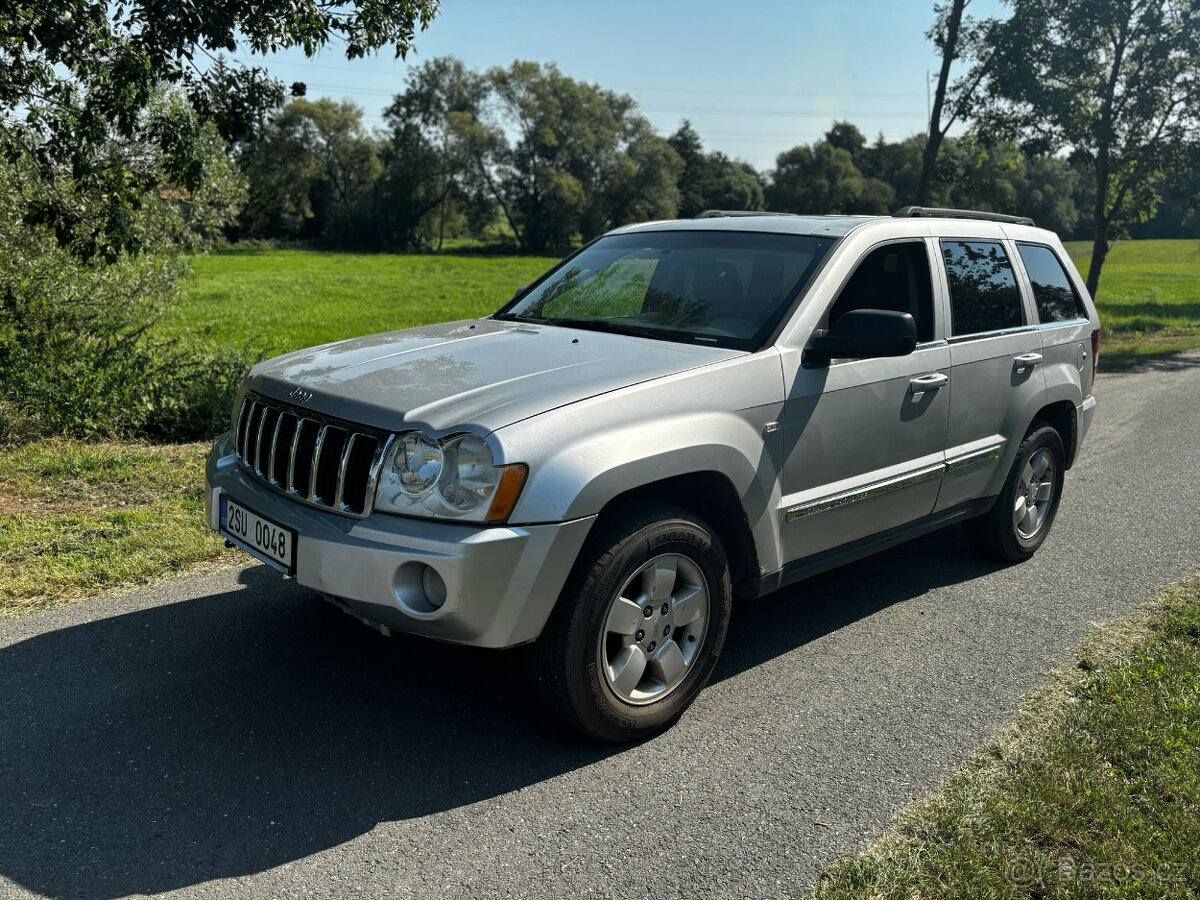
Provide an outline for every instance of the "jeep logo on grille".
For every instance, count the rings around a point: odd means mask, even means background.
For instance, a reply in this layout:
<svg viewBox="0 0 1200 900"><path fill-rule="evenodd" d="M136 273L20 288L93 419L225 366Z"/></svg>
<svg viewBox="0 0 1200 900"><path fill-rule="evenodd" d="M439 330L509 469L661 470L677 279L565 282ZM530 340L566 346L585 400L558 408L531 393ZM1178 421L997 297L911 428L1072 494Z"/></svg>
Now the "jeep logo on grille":
<svg viewBox="0 0 1200 900"><path fill-rule="evenodd" d="M294 388L287 397L300 405L306 404L312 399L313 394L301 388Z"/></svg>

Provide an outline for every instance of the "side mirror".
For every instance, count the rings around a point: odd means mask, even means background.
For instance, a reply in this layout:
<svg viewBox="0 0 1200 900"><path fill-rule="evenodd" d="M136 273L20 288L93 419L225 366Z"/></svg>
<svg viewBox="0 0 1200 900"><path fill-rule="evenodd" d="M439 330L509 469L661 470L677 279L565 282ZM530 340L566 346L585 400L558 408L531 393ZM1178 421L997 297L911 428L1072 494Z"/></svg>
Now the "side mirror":
<svg viewBox="0 0 1200 900"><path fill-rule="evenodd" d="M841 316L829 331L815 336L805 351L803 361L809 367L828 365L832 359L858 359L909 355L915 348L917 335L915 322L911 314L888 310L872 309L860 309L848 312Z"/></svg>
<svg viewBox="0 0 1200 900"><path fill-rule="evenodd" d="M522 297L527 293L529 289L529 285L525 285L518 288L514 294L512 300L513 301L519 300Z"/></svg>

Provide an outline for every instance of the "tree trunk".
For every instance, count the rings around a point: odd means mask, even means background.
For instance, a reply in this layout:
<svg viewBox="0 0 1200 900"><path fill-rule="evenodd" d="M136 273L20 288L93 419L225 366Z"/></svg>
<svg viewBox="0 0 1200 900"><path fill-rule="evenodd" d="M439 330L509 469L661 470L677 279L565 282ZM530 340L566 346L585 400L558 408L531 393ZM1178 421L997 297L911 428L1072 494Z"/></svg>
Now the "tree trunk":
<svg viewBox="0 0 1200 900"><path fill-rule="evenodd" d="M1092 254L1086 281L1087 290L1092 297L1096 297L1102 269L1108 250L1109 215L1108 204L1109 180L1109 163L1107 146L1102 144L1098 151L1096 165L1096 194L1094 210L1094 234Z"/></svg>
<svg viewBox="0 0 1200 900"><path fill-rule="evenodd" d="M1092 254L1086 282L1088 291L1092 298L1096 298L1098 286L1104 261L1108 251L1108 243L1106 235L1102 233L1098 226L1093 242ZM1107 223L1104 229L1107 233Z"/></svg>
<svg viewBox="0 0 1200 900"><path fill-rule="evenodd" d="M941 122L951 66L954 58L964 8L968 0L953 0L947 24L946 38L943 47L943 56L929 124L927 138L922 157L922 165L915 203L921 205L928 205L933 174L941 144L945 135Z"/></svg>

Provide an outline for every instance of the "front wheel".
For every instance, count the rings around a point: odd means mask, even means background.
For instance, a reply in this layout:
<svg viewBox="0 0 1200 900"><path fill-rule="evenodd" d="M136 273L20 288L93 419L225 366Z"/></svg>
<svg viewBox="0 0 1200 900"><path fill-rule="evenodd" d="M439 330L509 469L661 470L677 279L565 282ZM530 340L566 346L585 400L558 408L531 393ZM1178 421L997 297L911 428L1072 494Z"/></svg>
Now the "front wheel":
<svg viewBox="0 0 1200 900"><path fill-rule="evenodd" d="M1021 561L1030 557L1046 539L1055 517L1061 496L1065 469L1065 454L1061 437L1056 428L1036 421L1025 436L1008 477L992 509L987 513L964 523L964 530L969 541L984 554L1006 561Z"/></svg>
<svg viewBox="0 0 1200 900"><path fill-rule="evenodd" d="M590 539L539 640L528 649L527 658L531 681L544 702L563 720L594 738L614 742L638 739L673 723L695 698L709 678L725 640L731 607L731 587L728 563L723 548L711 529L694 514L676 507L656 505L621 520Z"/></svg>

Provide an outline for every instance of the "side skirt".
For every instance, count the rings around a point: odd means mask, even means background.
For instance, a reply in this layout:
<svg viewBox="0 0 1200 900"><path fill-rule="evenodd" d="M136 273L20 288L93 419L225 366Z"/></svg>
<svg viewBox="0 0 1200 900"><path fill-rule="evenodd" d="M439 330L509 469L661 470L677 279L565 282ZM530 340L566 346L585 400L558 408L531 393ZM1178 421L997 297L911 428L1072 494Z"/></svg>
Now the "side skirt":
<svg viewBox="0 0 1200 900"><path fill-rule="evenodd" d="M755 599L810 577L858 560L954 523L986 513L994 503L995 496L974 500L940 511L899 527L883 532L788 563L781 570L762 577L745 579L737 596L749 599Z"/></svg>

